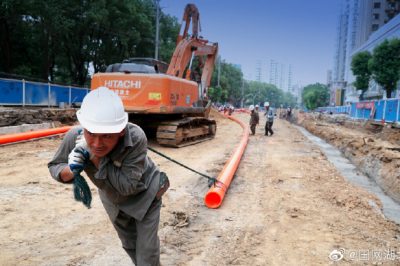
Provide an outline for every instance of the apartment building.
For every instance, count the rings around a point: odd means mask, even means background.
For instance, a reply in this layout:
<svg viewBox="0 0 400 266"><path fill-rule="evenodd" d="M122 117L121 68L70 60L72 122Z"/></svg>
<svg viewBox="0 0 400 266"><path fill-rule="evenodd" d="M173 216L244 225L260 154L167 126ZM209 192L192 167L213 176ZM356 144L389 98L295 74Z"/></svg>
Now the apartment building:
<svg viewBox="0 0 400 266"><path fill-rule="evenodd" d="M344 103L337 99L337 95L347 103L359 100L359 94L352 85L355 79L351 71L351 60L353 55L358 52L368 50L372 51L374 47L380 43L385 39L397 37L400 29L400 0L342 0L342 3L338 26L337 40L334 61L333 77L330 85L331 95L331 105L340 105ZM379 97L383 94L367 92L365 96L369 96ZM370 88L380 92L377 84L372 81Z"/></svg>

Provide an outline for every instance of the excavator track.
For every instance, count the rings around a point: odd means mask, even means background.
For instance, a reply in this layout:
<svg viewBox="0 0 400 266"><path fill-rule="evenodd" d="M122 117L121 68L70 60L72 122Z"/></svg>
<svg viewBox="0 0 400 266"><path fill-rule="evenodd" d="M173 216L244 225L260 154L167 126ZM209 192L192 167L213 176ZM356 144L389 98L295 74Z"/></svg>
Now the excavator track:
<svg viewBox="0 0 400 266"><path fill-rule="evenodd" d="M201 117L187 117L179 120L169 121L162 122L157 129L157 140L160 145L168 146L173 147L181 147L191 145L207 140L211 139L215 136L216 130L216 124L215 120L212 120Z"/></svg>

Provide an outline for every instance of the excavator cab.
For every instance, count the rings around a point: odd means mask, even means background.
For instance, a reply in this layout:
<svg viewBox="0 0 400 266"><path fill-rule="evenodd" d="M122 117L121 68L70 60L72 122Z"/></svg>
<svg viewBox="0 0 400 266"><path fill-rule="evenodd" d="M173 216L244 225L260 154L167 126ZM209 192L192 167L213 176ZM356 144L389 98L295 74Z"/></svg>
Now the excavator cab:
<svg viewBox="0 0 400 266"><path fill-rule="evenodd" d="M168 68L168 64L162 61L151 58L128 58L130 59L125 59L122 63L118 63L110 65L106 68L106 73L116 72L133 73L147 73L151 74L160 73L166 73Z"/></svg>

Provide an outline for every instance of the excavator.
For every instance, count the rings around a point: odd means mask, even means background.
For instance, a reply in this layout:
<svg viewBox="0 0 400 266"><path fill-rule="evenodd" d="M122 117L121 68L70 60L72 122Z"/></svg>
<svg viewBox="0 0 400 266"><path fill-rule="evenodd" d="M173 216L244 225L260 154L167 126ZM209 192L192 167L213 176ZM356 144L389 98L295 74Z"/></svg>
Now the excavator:
<svg viewBox="0 0 400 266"><path fill-rule="evenodd" d="M150 58L129 58L120 63L109 65L103 73L99 72L93 75L91 83L91 89L95 89L101 86L107 86L121 97L125 109L129 115L129 121L141 126L149 137L156 137L158 144L173 147L180 147L194 144L215 137L217 126L215 120L209 119L211 104L207 97L207 91L211 78L218 50L218 44L210 42L198 36L198 30L200 25L198 8L193 4L188 4L185 8L183 19L175 50L169 64ZM192 20L192 34L188 33L189 25Z"/></svg>

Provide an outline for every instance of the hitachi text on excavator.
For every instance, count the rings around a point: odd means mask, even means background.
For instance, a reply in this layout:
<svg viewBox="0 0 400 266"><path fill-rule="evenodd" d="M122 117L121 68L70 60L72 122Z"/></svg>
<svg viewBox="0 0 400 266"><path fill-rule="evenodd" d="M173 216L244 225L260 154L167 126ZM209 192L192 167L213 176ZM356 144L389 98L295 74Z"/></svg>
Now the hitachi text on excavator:
<svg viewBox="0 0 400 266"><path fill-rule="evenodd" d="M109 66L104 73L97 73L92 76L91 89L95 89L101 86L105 86L115 91L122 99L125 109L128 113L130 121L139 125L144 129L147 135L151 137L155 135L159 144L174 147L181 147L209 139L215 136L217 126L215 121L208 118L211 108L211 103L207 98L207 92L218 51L218 44L210 42L198 36L200 23L198 8L192 4L188 4L185 8L180 34L177 39L177 44L169 65L158 60L150 58L131 58ZM192 71L193 62L196 58L198 64L196 71ZM188 33L190 22L192 22L192 35Z"/></svg>

